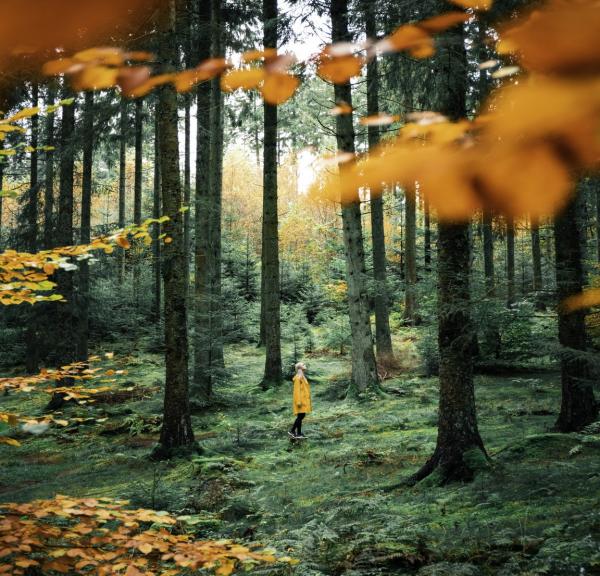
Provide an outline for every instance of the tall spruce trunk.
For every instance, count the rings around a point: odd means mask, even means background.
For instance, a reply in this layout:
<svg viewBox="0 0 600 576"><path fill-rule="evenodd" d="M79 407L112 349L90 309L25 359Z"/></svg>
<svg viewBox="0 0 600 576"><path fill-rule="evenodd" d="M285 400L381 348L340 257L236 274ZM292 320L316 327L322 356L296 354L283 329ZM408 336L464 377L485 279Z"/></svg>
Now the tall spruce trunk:
<svg viewBox="0 0 600 576"><path fill-rule="evenodd" d="M171 84L160 88L158 106L161 183L163 212L170 219L164 225L164 233L172 240L163 247L163 258L165 338L165 361L166 369L164 398L163 421L160 437L160 446L163 454L169 455L174 448L189 446L195 442L191 424L188 389L188 344L185 276L186 255L184 242L183 215L180 209L182 205L182 193L179 166L177 94ZM168 73L175 69L177 60L176 25L176 0L163 0L158 11L159 51L159 61L163 63L163 72Z"/></svg>
<svg viewBox="0 0 600 576"><path fill-rule="evenodd" d="M39 141L39 116L34 114L31 118L31 134L30 145L32 149L30 156L30 184L24 209L25 222L24 249L31 253L36 253L38 246L38 223L39 199L38 156L37 148ZM26 321L25 337L26 349L25 362L27 372L33 374L39 370L39 315L36 310L30 309L26 311ZM39 84L34 81L31 87L32 95L32 106L37 108L39 97Z"/></svg>
<svg viewBox="0 0 600 576"><path fill-rule="evenodd" d="M82 179L81 221L80 240L83 245L91 242L91 207L93 164L94 132L94 95L93 91L87 91L85 97L83 116L83 156ZM77 361L87 361L88 355L89 310L90 302L90 283L89 264L87 260L82 260L79 267L79 294L80 308L77 350Z"/></svg>
<svg viewBox="0 0 600 576"><path fill-rule="evenodd" d="M431 271L431 265L432 261L431 254L432 251L431 246L432 242L431 223L431 215L430 204L428 198L424 198L424 259L425 269L427 272Z"/></svg>
<svg viewBox="0 0 600 576"><path fill-rule="evenodd" d="M261 305L265 308L260 312L263 319L266 352L264 374L262 382L263 390L282 381L280 306L279 235L278 226L278 169L277 162L278 112L277 107L264 102L264 148L263 171L263 227L262 256L261 261L264 295L261 299ZM277 0L263 0L264 49L278 49L278 13Z"/></svg>
<svg viewBox="0 0 600 576"><path fill-rule="evenodd" d="M506 216L506 262L507 284L507 305L510 307L515 301L515 223L512 216Z"/></svg>
<svg viewBox="0 0 600 576"><path fill-rule="evenodd" d="M208 254L210 293L210 366L213 372L224 368L223 333L222 278L221 266L222 256L222 240L221 236L222 204L223 151L224 139L224 118L223 95L221 90L219 77L211 81L210 130L209 199L210 203L209 216L209 247ZM213 57L222 57L224 52L222 10L222 0L211 0L211 53Z"/></svg>
<svg viewBox="0 0 600 576"><path fill-rule="evenodd" d="M411 325L415 324L417 320L417 302L416 289L417 279L416 256L416 190L414 188L405 190L405 208L406 212L405 227L405 258L404 262L405 268L405 305L404 318L407 323Z"/></svg>
<svg viewBox="0 0 600 576"><path fill-rule="evenodd" d="M585 312L580 310L569 314L559 306L558 326L559 330L559 341L562 348L561 355L561 382L562 392L560 413L555 427L562 432L570 432L579 430L596 419L598 415L598 409L588 368L588 360L580 352L586 351L586 335ZM582 247L584 229L582 214L583 195L578 193L563 212L556 217L554 229L556 256L556 271L557 293L560 302L569 297L579 293L583 290L584 278Z"/></svg>
<svg viewBox="0 0 600 576"><path fill-rule="evenodd" d="M187 265L185 269L186 277L186 292L189 299L190 283L190 266L191 242L191 126L191 117L192 95L191 91L184 94L184 181L183 185L184 189L184 203L186 210L184 213L184 240L186 248L187 261ZM183 43L182 47L185 66L189 69L193 68L192 37L192 21L191 14L194 4L191 0L183 0L181 9L182 15L181 23L182 25Z"/></svg>
<svg viewBox="0 0 600 576"><path fill-rule="evenodd" d="M539 221L537 218L531 218L531 242L532 248L533 270L533 291L538 292L543 290L543 279L542 268L541 247Z"/></svg>
<svg viewBox="0 0 600 576"><path fill-rule="evenodd" d="M484 272L486 293L487 297L491 297L495 295L495 276L494 253L493 222L493 216L491 211L487 209L483 211L482 221L483 243Z"/></svg>
<svg viewBox="0 0 600 576"><path fill-rule="evenodd" d="M59 193L55 235L56 241L59 246L68 246L74 243L73 224L74 198L75 130L75 103L62 107L62 115L60 141ZM76 357L73 342L73 335L77 333L77 306L74 289L73 276L72 272L58 271L56 277L58 286L57 291L66 299L66 303L57 303L56 309L58 313L57 330L52 336L55 343L55 363L60 364L66 364L72 362ZM64 86L62 98L66 99L74 96L68 88Z"/></svg>
<svg viewBox="0 0 600 576"><path fill-rule="evenodd" d="M201 407L210 404L212 396L211 341L210 322L210 287L208 261L209 246L210 204L210 180L209 176L210 162L210 126L211 84L206 82L200 84L197 89L196 183L195 190L195 269L194 292L194 361L193 398ZM200 61L208 59L211 54L211 10L209 2L201 2L199 8L197 57Z"/></svg>
<svg viewBox="0 0 600 576"><path fill-rule="evenodd" d="M125 227L126 215L126 162L128 119L128 109L126 100L122 99L120 103L119 165L118 209L118 227L121 229ZM118 248L118 276L119 284L123 286L125 274L125 250L122 248Z"/></svg>
<svg viewBox="0 0 600 576"><path fill-rule="evenodd" d="M140 225L142 220L142 194L143 174L142 170L143 164L143 100L140 98L135 101L134 128L134 143L135 147L134 170L134 207L133 220L136 225ZM141 289L140 285L141 277L141 252L143 249L139 241L135 241L136 247L136 252L133 259L133 291L135 304L139 306Z"/></svg>
<svg viewBox="0 0 600 576"><path fill-rule="evenodd" d="M440 392L438 418L438 434L436 448L431 458L413 477L412 481L418 481L435 472L439 483L472 479L479 467L485 462L486 452L478 430L475 402L473 376L473 354L474 332L471 315L470 279L471 255L470 222L438 222L438 337L440 364L439 370ZM456 28L442 36L440 52L435 61L436 71L445 84L441 96L441 111L454 121L466 116L467 72L468 71L463 28Z"/></svg>
<svg viewBox="0 0 600 576"><path fill-rule="evenodd" d="M54 131L55 125L54 114L47 114L45 120L45 145L49 148L45 155L44 207L43 242L43 247L47 249L52 247L54 242L54 170L54 154L55 140ZM56 89L52 79L48 84L46 100L46 105L53 105L56 97Z"/></svg>
<svg viewBox="0 0 600 576"><path fill-rule="evenodd" d="M345 252L349 316L351 328L352 350L352 385L357 392L361 393L371 389L378 389L379 385L370 320L366 270L359 194L357 189L354 200L343 204L342 211L343 232ZM347 42L352 40L348 30L348 0L331 0L330 13L332 25L332 42ZM355 153L355 135L352 114L336 116L336 134L338 151ZM352 106L352 92L350 82L334 86L335 102L345 102Z"/></svg>
<svg viewBox="0 0 600 576"><path fill-rule="evenodd" d="M384 221L384 202L383 195L375 195L370 199L373 259L373 272L375 283L374 305L375 317L375 336L377 356L382 361L390 360L393 356L393 350L389 320L389 293L387 281L387 266ZM367 113L370 117L379 114L379 63L376 56L367 64ZM361 8L365 19L365 30L367 38L373 39L377 38L376 6L371 0L363 0ZM380 139L379 126L368 126L368 138L369 150L373 150L379 145Z"/></svg>
<svg viewBox="0 0 600 576"><path fill-rule="evenodd" d="M152 316L156 321L160 320L161 314L162 273L161 268L161 244L159 238L161 234L161 224L155 224L153 230L153 285ZM153 187L153 218L158 220L161 216L161 195L160 172L160 146L159 131L158 104L156 104L154 112L154 164Z"/></svg>

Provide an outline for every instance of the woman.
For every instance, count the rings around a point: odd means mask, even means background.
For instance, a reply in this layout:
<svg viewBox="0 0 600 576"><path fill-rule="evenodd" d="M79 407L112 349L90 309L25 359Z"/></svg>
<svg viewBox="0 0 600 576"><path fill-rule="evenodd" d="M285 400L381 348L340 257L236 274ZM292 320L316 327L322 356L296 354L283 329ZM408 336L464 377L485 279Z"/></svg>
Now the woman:
<svg viewBox="0 0 600 576"><path fill-rule="evenodd" d="M290 437L297 439L303 439L307 437L302 434L302 422L307 413L311 413L312 409L310 386L305 376L306 366L300 362L295 365L296 373L293 379L294 388L293 389L293 408L296 419L291 429L288 433Z"/></svg>

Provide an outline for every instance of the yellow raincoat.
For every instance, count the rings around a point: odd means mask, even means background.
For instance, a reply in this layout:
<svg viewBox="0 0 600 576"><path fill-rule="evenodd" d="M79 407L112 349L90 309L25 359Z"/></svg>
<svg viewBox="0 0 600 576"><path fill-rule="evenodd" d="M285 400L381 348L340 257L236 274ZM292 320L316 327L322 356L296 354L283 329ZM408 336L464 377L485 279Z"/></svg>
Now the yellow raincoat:
<svg viewBox="0 0 600 576"><path fill-rule="evenodd" d="M293 389L293 404L294 414L305 413L310 413L312 409L310 386L305 376L295 375L293 379L294 388Z"/></svg>

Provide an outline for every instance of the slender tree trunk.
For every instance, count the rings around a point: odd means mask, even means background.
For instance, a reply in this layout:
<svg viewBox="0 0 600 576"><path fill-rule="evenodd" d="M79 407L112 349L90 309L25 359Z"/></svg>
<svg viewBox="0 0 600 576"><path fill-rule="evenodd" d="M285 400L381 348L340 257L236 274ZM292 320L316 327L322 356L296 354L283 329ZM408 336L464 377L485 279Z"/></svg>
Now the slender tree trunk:
<svg viewBox="0 0 600 576"><path fill-rule="evenodd" d="M165 295L164 301L166 364L163 422L160 437L162 454L169 455L173 449L193 444L194 436L191 424L188 388L188 345L185 276L186 255L184 241L183 216L180 210L183 201L179 165L177 94L171 85L160 88L158 106L159 130L159 146L163 211L171 219L164 224L164 231L171 240L163 249L163 272ZM159 29L159 61L163 63L163 71L167 73L175 70L177 59L176 26L176 0L164 0L158 9Z"/></svg>
<svg viewBox="0 0 600 576"><path fill-rule="evenodd" d="M531 223L531 237L532 247L533 269L533 290L536 292L543 290L543 283L542 266L540 237L539 224L539 220L535 218L532 218Z"/></svg>
<svg viewBox="0 0 600 576"><path fill-rule="evenodd" d="M373 270L375 285L374 305L375 311L375 335L377 355L380 360L384 362L393 358L393 351L389 321L389 297L387 281L387 270L384 223L384 202L383 195L375 195L370 199L373 260ZM379 114L379 64L376 56L367 64L367 113L370 117ZM361 6L365 19L365 30L367 37L372 39L377 37L377 26L374 2L367 0L363 0ZM368 133L369 150L375 149L381 140L378 126L368 126Z"/></svg>
<svg viewBox="0 0 600 576"><path fill-rule="evenodd" d="M346 265L346 273L352 341L352 385L359 393L371 389L377 389L379 385L370 320L368 296L366 286L366 270L361 215L360 197L357 190L354 199L342 206L342 215ZM348 29L348 0L331 0L332 42L352 41ZM355 135L351 114L336 116L337 147L340 152L355 153ZM352 92L350 82L340 85L335 85L335 101L352 104Z"/></svg>
<svg viewBox="0 0 600 576"><path fill-rule="evenodd" d="M31 117L31 136L30 145L32 149L30 156L30 185L25 206L25 224L26 228L25 241L25 250L31 253L36 253L38 246L38 219L39 197L38 165L39 119L37 114ZM31 374L39 372L39 313L32 309L27 311L25 335L26 349L26 371ZM35 80L32 84L32 106L37 108L39 97L39 87Z"/></svg>
<svg viewBox="0 0 600 576"><path fill-rule="evenodd" d="M210 168L209 172L210 192L209 258L210 306L211 360L210 366L219 369L224 368L223 333L222 281L221 277L222 245L221 235L222 205L223 145L224 137L223 94L221 90L219 77L211 81L210 128ZM211 0L211 14L212 38L211 51L213 57L221 57L224 52L223 39L222 0Z"/></svg>
<svg viewBox="0 0 600 576"><path fill-rule="evenodd" d="M414 325L417 320L417 306L416 287L417 281L416 258L416 193L414 188L412 189L407 189L405 193L406 220L405 225L405 308L404 315L405 321L409 324Z"/></svg>
<svg viewBox="0 0 600 576"><path fill-rule="evenodd" d="M122 99L120 105L120 138L119 161L119 179L118 202L118 227L121 229L125 227L126 215L126 162L128 119L127 101ZM119 284L123 286L125 273L125 252L123 248L118 248L118 274Z"/></svg>
<svg viewBox="0 0 600 576"><path fill-rule="evenodd" d="M54 151L49 149L45 154L45 174L44 197L44 218L43 241L43 247L47 249L53 246L54 240L53 236L54 226ZM55 114L47 114L45 121L45 145L53 149L55 145L54 127L55 123L54 118ZM56 97L56 92L53 81L48 84L46 101L47 105L53 105Z"/></svg>
<svg viewBox="0 0 600 576"><path fill-rule="evenodd" d="M142 170L143 164L143 100L139 97L135 102L134 130L135 146L134 173L134 209L133 220L136 225L140 225L142 220L142 194L143 174ZM138 242L136 241L137 246L133 260L133 286L134 302L139 306L141 286L140 288L141 274L140 261L141 257L140 253L142 249Z"/></svg>
<svg viewBox="0 0 600 576"><path fill-rule="evenodd" d="M83 115L83 152L81 216L81 244L88 244L91 240L91 207L94 139L94 94L91 90L85 93L85 99ZM79 281L79 291L80 305L79 328L77 350L77 360L82 361L88 360L89 309L90 293L90 282L89 265L87 259L80 262Z"/></svg>
<svg viewBox="0 0 600 576"><path fill-rule="evenodd" d="M485 449L478 430L473 381L473 353L474 333L471 316L470 278L471 252L470 222L438 222L438 337L440 360L439 376L440 382L440 393L438 419L438 434L436 448L431 458L413 477L413 481L418 481L435 472L440 483L472 479L477 470L486 458ZM463 28L456 28L444 35L441 52L436 58L437 74L448 83L441 92L441 112L454 120L466 117L467 63Z"/></svg>
<svg viewBox="0 0 600 576"><path fill-rule="evenodd" d="M559 341L562 348L561 357L561 376L562 390L561 409L556 425L557 429L563 432L570 432L579 430L596 419L598 415L598 405L595 399L586 358L580 352L586 351L586 336L585 311L579 311L568 314L559 306L558 326L559 330ZM559 301L579 293L583 290L584 276L582 257L582 236L583 232L582 205L583 201L582 194L578 193L568 206L555 220L556 278Z"/></svg>
<svg viewBox="0 0 600 576"><path fill-rule="evenodd" d="M211 216L210 171L211 124L210 120L211 94L212 88L210 83L201 83L197 89L197 124L195 212L195 254L194 321L195 325L194 336L194 398L202 407L211 403L213 386L213 368L211 362L211 294L210 269L209 265ZM199 30L198 58L203 61L211 56L211 38L213 31L211 23L211 7L209 2L201 2L200 6L198 26Z"/></svg>
<svg viewBox="0 0 600 576"><path fill-rule="evenodd" d="M262 299L266 350L265 367L262 384L263 390L282 381L281 337L280 316L280 283L278 217L278 171L277 162L278 112L277 107L264 102L264 150L263 173L263 233L262 272L265 293ZM264 50L277 49L278 41L278 13L277 0L263 0Z"/></svg>
<svg viewBox="0 0 600 576"><path fill-rule="evenodd" d="M495 295L494 243L493 232L493 216L490 210L484 210L482 219L483 239L484 273L485 278L486 294L489 298Z"/></svg>
<svg viewBox="0 0 600 576"><path fill-rule="evenodd" d="M74 243L73 225L74 201L73 197L74 181L75 146L75 103L62 107L62 115L60 141L59 194L58 203L57 225L54 235L59 246L68 246ZM73 343L73 335L77 333L78 320L73 281L73 276L71 272L58 271L55 275L58 285L58 291L65 299L67 303L57 303L57 309L59 313L59 320L56 325L58 334L54 334L56 354L55 360L57 364L66 364L71 362L76 358ZM62 95L64 99L74 96L66 86Z"/></svg>
<svg viewBox="0 0 600 576"><path fill-rule="evenodd" d="M506 216L506 243L507 275L507 305L510 307L515 301L515 223L512 216Z"/></svg>
<svg viewBox="0 0 600 576"><path fill-rule="evenodd" d="M425 269L427 272L431 271L431 265L432 261L431 256L431 236L432 238L431 229L431 220L430 205L427 196L424 200L424 257Z"/></svg>
<svg viewBox="0 0 600 576"><path fill-rule="evenodd" d="M186 277L186 289L189 299L190 283L190 266L191 242L191 214L190 210L191 196L191 115L192 93L187 91L184 95L184 203L186 210L184 213L184 241L186 248L187 265L185 269ZM185 66L189 69L193 67L192 41L192 22L191 13L194 3L192 0L182 0L182 10L183 14L182 23L184 39L182 48L183 48Z"/></svg>
<svg viewBox="0 0 600 576"><path fill-rule="evenodd" d="M162 271L161 270L161 246L159 238L161 233L161 228L160 224L155 224L153 235L153 267L154 289L152 311L152 315L155 320L160 320L161 314ZM161 190L160 167L160 147L159 130L158 105L156 105L154 123L154 171L153 194L153 218L158 220L161 216Z"/></svg>

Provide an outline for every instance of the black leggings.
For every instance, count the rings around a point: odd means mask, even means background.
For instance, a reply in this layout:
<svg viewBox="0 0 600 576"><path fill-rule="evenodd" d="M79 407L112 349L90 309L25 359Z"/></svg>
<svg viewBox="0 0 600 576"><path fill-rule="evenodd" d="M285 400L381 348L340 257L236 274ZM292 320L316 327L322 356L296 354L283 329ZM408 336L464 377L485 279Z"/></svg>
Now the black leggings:
<svg viewBox="0 0 600 576"><path fill-rule="evenodd" d="M292 433L296 432L299 436L302 432L302 422L304 418L307 415L304 413L298 413L295 421L291 430Z"/></svg>

